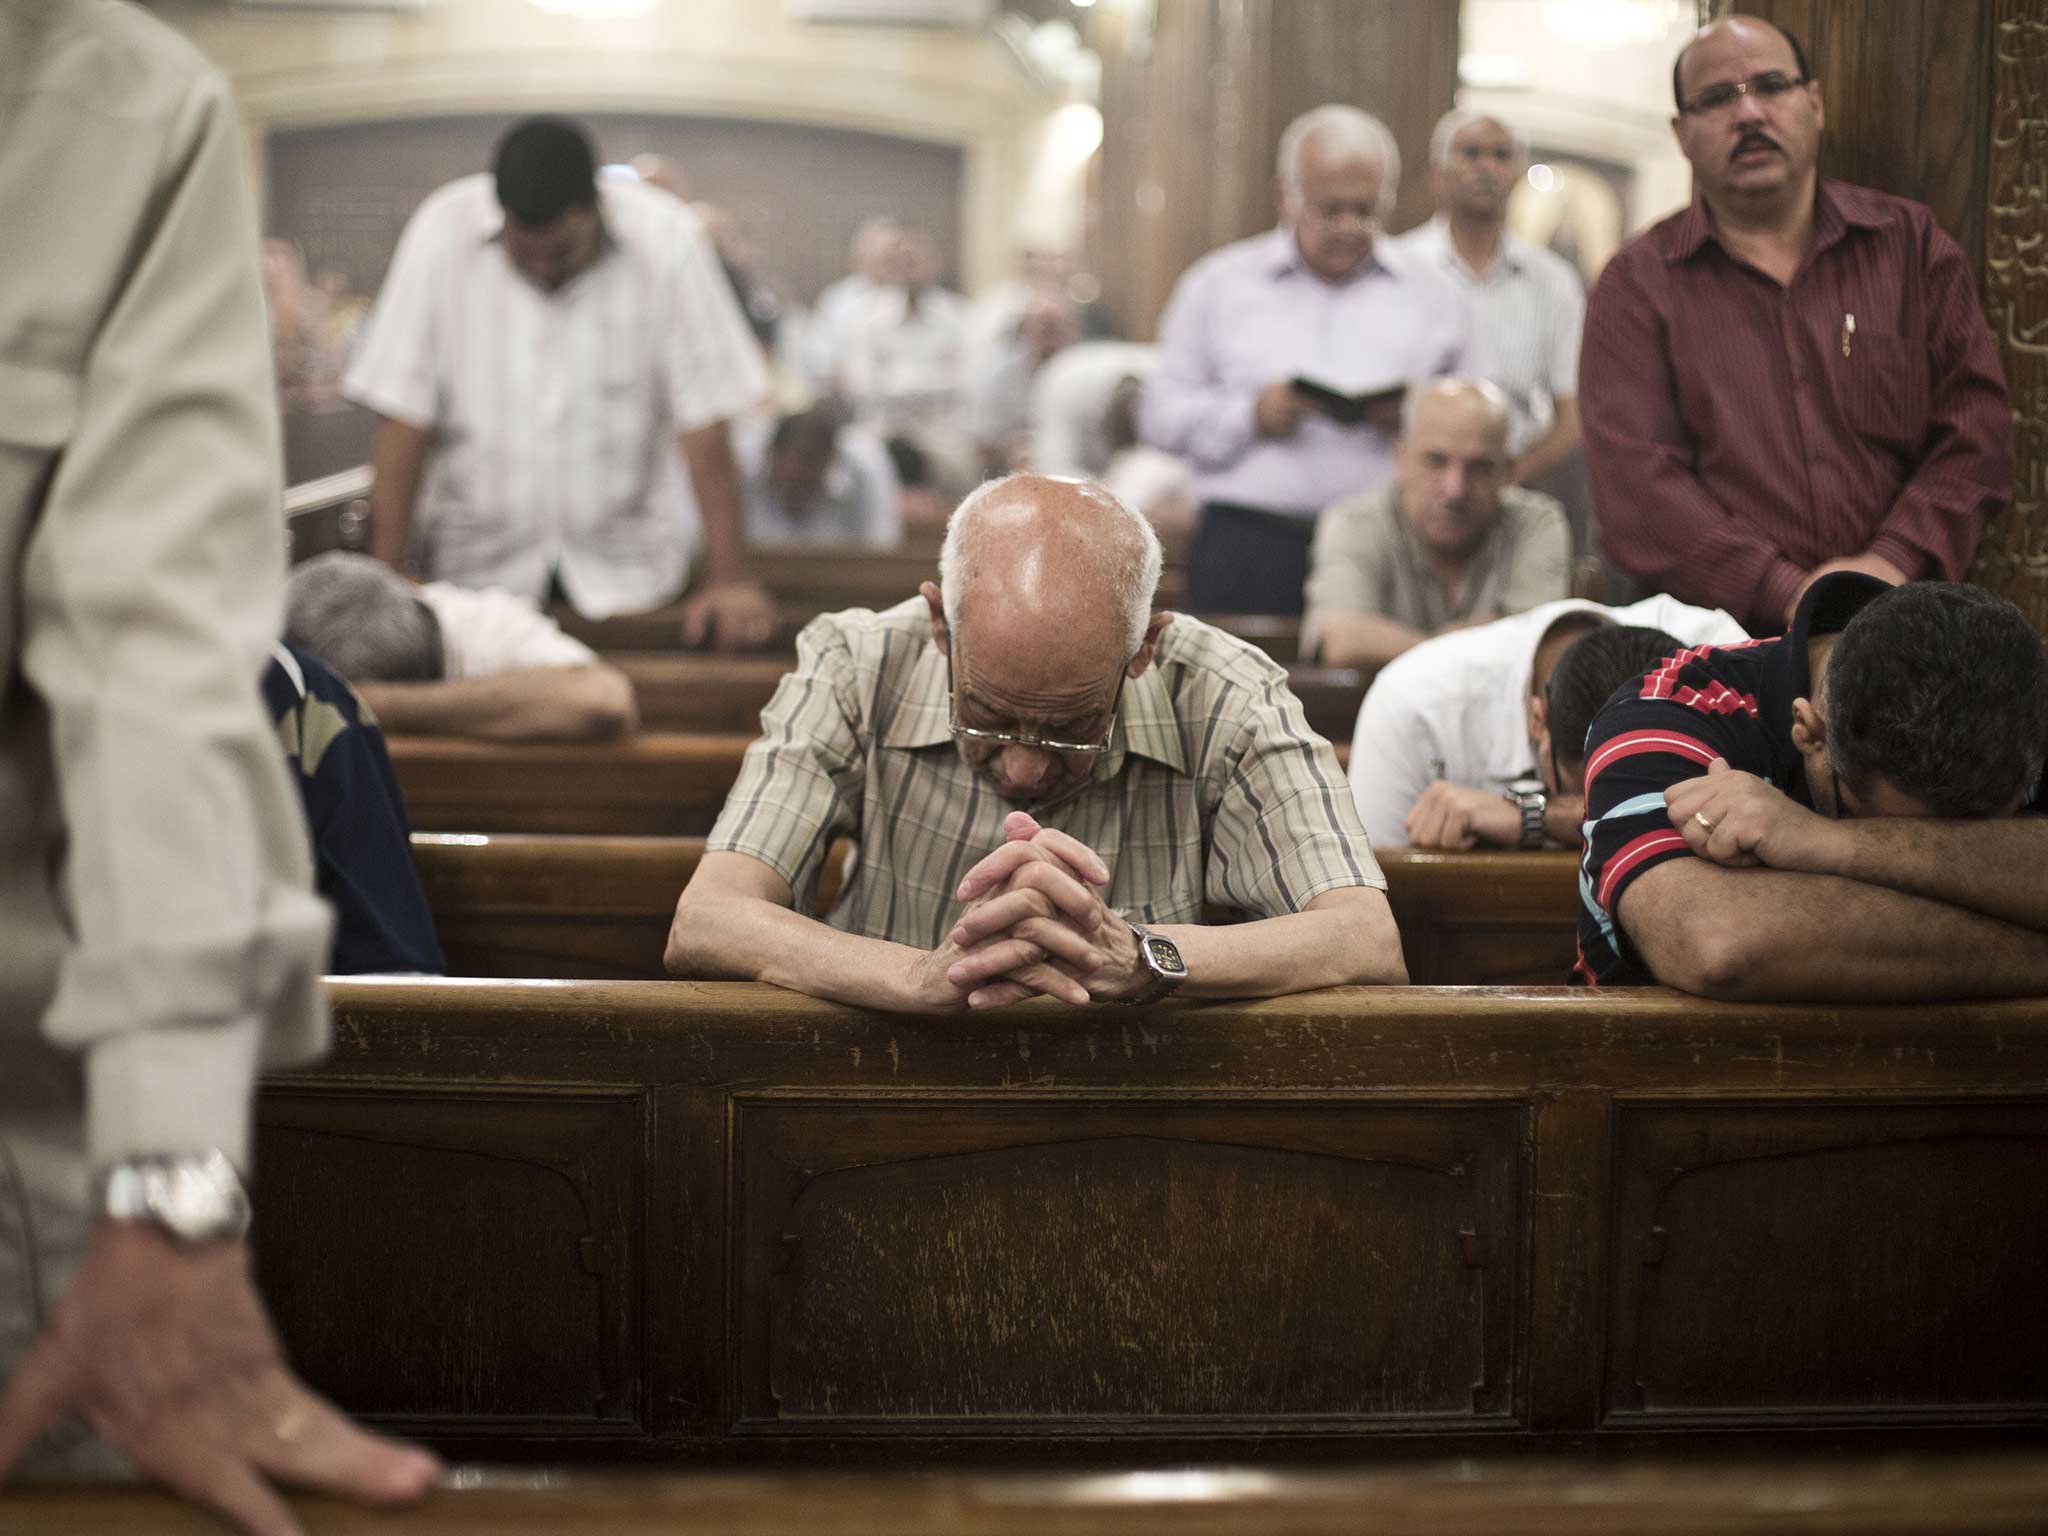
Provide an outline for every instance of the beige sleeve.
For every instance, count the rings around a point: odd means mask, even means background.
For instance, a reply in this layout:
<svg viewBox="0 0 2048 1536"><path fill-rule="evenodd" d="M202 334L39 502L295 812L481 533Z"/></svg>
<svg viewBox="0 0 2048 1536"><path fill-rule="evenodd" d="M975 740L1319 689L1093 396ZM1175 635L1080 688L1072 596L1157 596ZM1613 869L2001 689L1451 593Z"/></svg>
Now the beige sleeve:
<svg viewBox="0 0 2048 1536"><path fill-rule="evenodd" d="M1514 544L1507 562L1498 607L1498 616L1506 616L1570 596L1571 566L1571 535L1566 513L1561 503L1542 493L1528 492L1512 513L1518 524Z"/></svg>
<svg viewBox="0 0 2048 1536"><path fill-rule="evenodd" d="M319 983L330 919L310 890L310 857L302 813L259 693L259 673L280 626L284 556L279 435L257 261L257 232L241 166L241 140L224 84L199 74L162 126L160 173L119 292L112 298L82 371L74 421L22 559L22 672L47 707L68 853L63 875L71 938L43 1029L58 1045L84 1053L89 1154L96 1164L127 1154L220 1148L247 1166L250 1089L261 1062L305 1059L325 1043L325 1017Z"/></svg>
<svg viewBox="0 0 2048 1536"><path fill-rule="evenodd" d="M1334 612L1379 612L1384 581L1383 566L1387 551L1376 533L1385 521L1376 514L1377 497L1357 497L1332 505L1319 515L1313 536L1309 574L1304 593L1305 605L1300 652L1306 659L1318 650L1323 617Z"/></svg>

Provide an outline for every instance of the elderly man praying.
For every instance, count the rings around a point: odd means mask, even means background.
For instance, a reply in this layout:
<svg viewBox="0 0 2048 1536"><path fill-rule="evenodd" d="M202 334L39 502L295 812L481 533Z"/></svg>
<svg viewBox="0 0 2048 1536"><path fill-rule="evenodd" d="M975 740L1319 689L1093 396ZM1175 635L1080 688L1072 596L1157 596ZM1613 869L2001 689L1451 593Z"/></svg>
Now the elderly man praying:
<svg viewBox="0 0 2048 1536"><path fill-rule="evenodd" d="M1151 1002L1178 988L1191 996L1258 996L1339 984L1402 981L1406 974L1383 883L1330 746L1309 729L1280 668L1256 649L1196 620L1152 609L1162 554L1147 522L1092 484L1022 474L982 485L952 515L936 584L881 614L858 610L819 617L798 639L798 669L783 681L676 914L666 961L677 974L762 980L859 1006L930 1012L999 1005L1042 993L1071 1004ZM860 844L859 866L830 915L815 915L816 879L832 841L847 836ZM1205 927L1204 907L1234 908L1254 921Z"/></svg>

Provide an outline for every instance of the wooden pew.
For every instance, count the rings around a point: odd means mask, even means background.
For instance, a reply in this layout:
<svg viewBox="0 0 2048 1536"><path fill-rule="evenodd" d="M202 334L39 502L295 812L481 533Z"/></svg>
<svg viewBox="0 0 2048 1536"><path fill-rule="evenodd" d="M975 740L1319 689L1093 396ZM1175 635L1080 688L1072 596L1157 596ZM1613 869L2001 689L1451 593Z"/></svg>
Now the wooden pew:
<svg viewBox="0 0 2048 1536"><path fill-rule="evenodd" d="M1172 1531L1222 1536L1590 1536L2033 1536L2048 1500L2048 1456L2036 1450L1999 1454L1944 1449L1882 1458L1788 1454L1737 1459L1424 1462L1318 1472L1244 1468L992 1476L959 1473L680 1475L461 1468L414 1510L372 1513L310 1496L291 1500L306 1528L332 1536L753 1536L1113 1536ZM222 1527L156 1493L121 1485L55 1488L30 1484L0 1496L25 1527L47 1536L92 1536L145 1531L152 1536L217 1536Z"/></svg>
<svg viewBox="0 0 2048 1536"><path fill-rule="evenodd" d="M570 833L666 836L707 833L735 780L752 735L643 732L630 741L601 744L504 744L425 736L390 736L388 746L414 829L420 831ZM1348 763L1349 741L1336 743L1338 764Z"/></svg>
<svg viewBox="0 0 2048 1536"><path fill-rule="evenodd" d="M413 836L414 854L452 975L585 979L661 979L662 953L677 896L694 871L704 844L697 838L418 835ZM1379 852L1412 983L1419 985L1561 984L1575 956L1576 861L1566 853L1425 853L1395 848ZM836 897L847 854L829 856L820 894L824 911Z"/></svg>
<svg viewBox="0 0 2048 1536"><path fill-rule="evenodd" d="M759 716L784 674L796 665L793 653L730 656L655 651L616 651L605 657L633 682L644 728L653 730L712 732L755 731ZM1355 670L1295 665L1289 669L1291 687L1301 701L1311 727L1332 740L1349 742L1370 675Z"/></svg>
<svg viewBox="0 0 2048 1536"><path fill-rule="evenodd" d="M736 777L751 734L698 735L643 732L632 740L617 743L505 745L438 737L390 737L388 745L413 828L424 831L675 834L702 834L710 829Z"/></svg>
<svg viewBox="0 0 2048 1536"><path fill-rule="evenodd" d="M1349 989L1256 1002L918 1017L852 1011L766 987L732 984L415 981L331 982L336 1048L327 1066L269 1079L259 1099L257 1268L292 1361L342 1405L464 1456L870 1463L1263 1459L1603 1450L1694 1455L1796 1430L1804 1445L1964 1444L2048 1429L2048 1002L1853 1008L1707 1004L1663 991Z"/></svg>
<svg viewBox="0 0 2048 1536"><path fill-rule="evenodd" d="M368 534L369 494L372 476L367 464L289 487L285 502L289 559L293 564L332 550L360 551L366 547Z"/></svg>

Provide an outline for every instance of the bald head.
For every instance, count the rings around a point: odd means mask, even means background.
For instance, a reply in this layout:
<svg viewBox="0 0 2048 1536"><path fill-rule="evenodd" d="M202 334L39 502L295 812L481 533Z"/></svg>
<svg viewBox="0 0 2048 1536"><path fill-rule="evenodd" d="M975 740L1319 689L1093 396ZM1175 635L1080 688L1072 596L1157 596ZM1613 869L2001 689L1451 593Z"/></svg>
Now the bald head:
<svg viewBox="0 0 2048 1536"><path fill-rule="evenodd" d="M947 624L956 632L981 620L1008 628L1014 619L1058 635L1102 641L1124 661L1141 645L1163 562L1159 542L1149 523L1097 484L1021 473L983 484L963 501L950 520L941 556L941 587Z"/></svg>
<svg viewBox="0 0 2048 1536"><path fill-rule="evenodd" d="M690 192L688 178L678 163L670 157L654 153L643 153L633 157L630 166L642 183L663 190L680 199L688 200Z"/></svg>

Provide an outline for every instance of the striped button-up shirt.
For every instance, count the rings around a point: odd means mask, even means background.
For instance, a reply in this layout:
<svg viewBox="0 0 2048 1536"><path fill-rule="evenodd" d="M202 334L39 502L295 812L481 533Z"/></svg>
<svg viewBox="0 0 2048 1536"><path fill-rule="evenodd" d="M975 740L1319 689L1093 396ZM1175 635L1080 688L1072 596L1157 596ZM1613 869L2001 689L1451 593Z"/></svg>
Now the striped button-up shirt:
<svg viewBox="0 0 2048 1536"><path fill-rule="evenodd" d="M1392 240L1396 249L1444 273L1465 293L1472 309L1473 343L1469 370L1493 383L1507 395L1513 410L1509 450L1518 454L1549 429L1556 399L1575 397L1586 298L1577 272L1563 259L1503 231L1495 260L1484 274L1473 272L1456 252L1447 221L1440 216Z"/></svg>
<svg viewBox="0 0 2048 1536"><path fill-rule="evenodd" d="M417 209L403 235L345 384L351 400L435 435L414 518L418 563L427 575L468 586L505 588L537 603L555 572L576 608L593 617L660 604L682 588L699 527L676 436L731 416L764 395L768 379L757 347L699 222L683 203L656 189L608 182L598 192L605 242L596 260L556 292L545 292L513 268L500 238L503 220L490 176L479 173L440 188Z"/></svg>
<svg viewBox="0 0 2048 1536"><path fill-rule="evenodd" d="M1385 888L1330 745L1310 730L1280 668L1254 647L1183 615L1162 632L1151 667L1123 687L1112 745L1083 784L1031 814L1094 848L1112 870L1105 903L1142 923L1198 923L1205 903L1266 917L1296 912L1324 890L1356 886ZM855 610L818 618L798 637L798 667L779 687L707 846L759 858L788 882L800 911L814 912L816 880L831 841L848 836L860 844L859 865L828 921L845 931L935 949L962 910L953 893L969 868L1002 843L1008 804L967 766L949 732L947 662L932 640L928 608L919 598L883 612Z"/></svg>
<svg viewBox="0 0 2048 1536"><path fill-rule="evenodd" d="M1307 412L1295 431L1282 439L1258 435L1253 414L1259 392L1273 383L1301 376L1348 393L1367 393L1462 369L1468 358L1470 319L1465 299L1444 276L1382 241L1361 268L1340 284L1325 281L1305 265L1291 230L1282 228L1221 248L1198 261L1179 281L1159 324L1160 359L1140 398L1140 430L1147 441L1194 463L1198 498L1309 519L1340 499L1385 485L1394 473L1394 438L1370 425L1344 426L1317 412Z"/></svg>
<svg viewBox="0 0 2048 1536"><path fill-rule="evenodd" d="M1823 182L1816 200L1814 245L1787 287L1734 257L1720 244L1701 201L1625 245L1607 266L1589 302L1580 383L1587 458L1606 558L1661 591L1747 617L1753 631L1776 632L1808 571L1831 558L1871 551L1913 577L1959 578L1969 564L1985 522L2008 502L2012 486L2011 414L1997 352L1963 254L1921 205L1839 182Z"/></svg>

